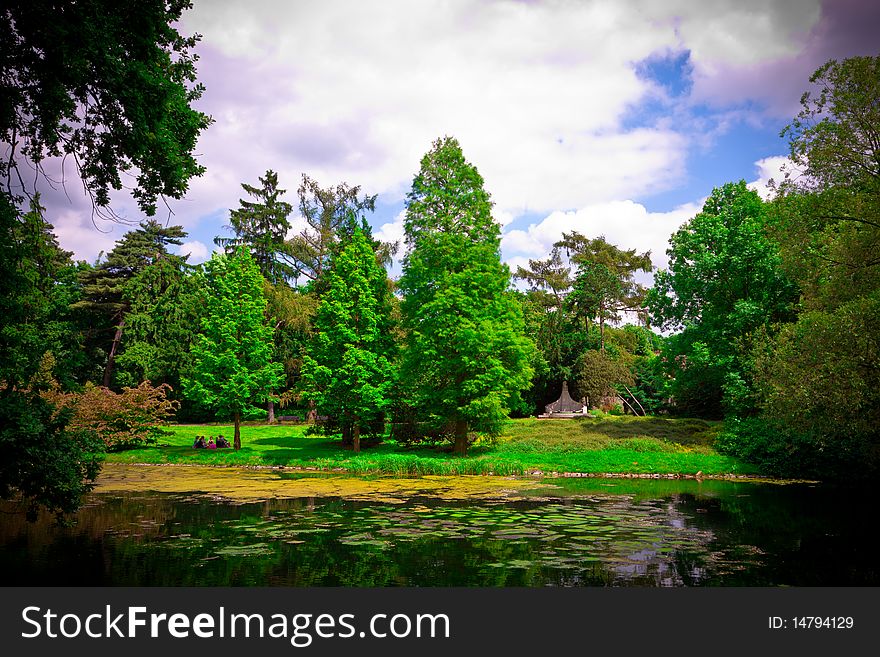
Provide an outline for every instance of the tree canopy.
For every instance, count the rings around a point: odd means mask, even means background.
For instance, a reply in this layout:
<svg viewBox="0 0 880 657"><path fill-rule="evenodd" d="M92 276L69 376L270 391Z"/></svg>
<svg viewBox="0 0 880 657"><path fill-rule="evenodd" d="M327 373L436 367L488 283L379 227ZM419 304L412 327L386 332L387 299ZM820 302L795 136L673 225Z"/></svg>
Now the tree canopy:
<svg viewBox="0 0 880 657"><path fill-rule="evenodd" d="M744 342L757 330L791 317L797 289L782 271L778 244L767 236L766 206L759 196L741 181L716 188L706 201L701 212L674 233L670 240L669 269L657 272L648 303L654 321L668 329L684 329L669 340L666 353L669 370L675 376L674 393L678 404L696 414L719 418L726 409L749 410L755 406L746 356L752 347Z"/></svg>
<svg viewBox="0 0 880 657"><path fill-rule="evenodd" d="M253 403L263 401L280 385L283 367L273 359L273 335L265 314L267 304L263 291L263 279L259 269L245 248L239 248L232 256L215 254L206 265L206 280L205 313L201 322L201 331L192 347L193 375L183 379L184 394L204 405L233 415L235 425L234 448L241 449L240 426L243 413L253 408Z"/></svg>
<svg viewBox="0 0 880 657"><path fill-rule="evenodd" d="M47 156L71 155L96 207L105 209L110 203L110 191L123 189L121 172L133 172L136 183L132 194L146 214L154 215L159 197L179 198L187 191L189 180L205 172L193 155L199 135L213 120L191 106L203 93L203 87L196 82L195 55L192 50L200 37L181 35L174 26L191 4L188 0L147 0L130 4L121 12L117 3L106 0L83 0L48 3L29 0L10 0L0 14L4 37L0 46L0 135L10 147L8 158L0 162L0 175L6 193L29 191L18 172L18 158L25 158L38 167Z"/></svg>
<svg viewBox="0 0 880 657"><path fill-rule="evenodd" d="M315 323L315 334L302 367L304 397L315 402L318 412L329 416L343 429L343 436L350 432L355 453L360 451L360 436L381 421L384 430L384 411L391 401L389 395L394 376L392 364L394 345L391 329L391 297L385 271L378 263L368 239L360 229L356 229L339 255L333 259L327 282L328 287L318 308Z"/></svg>
<svg viewBox="0 0 880 657"><path fill-rule="evenodd" d="M453 427L456 454L466 454L468 428L496 434L513 401L528 384L532 371L530 365L533 344L525 337L521 309L508 289L510 276L499 255L500 229L491 216L491 203L477 169L465 159L455 138L438 139L423 160L408 197L404 228L409 250L404 259L404 272L398 285L403 293L402 312L406 334L402 376L419 404Z"/></svg>

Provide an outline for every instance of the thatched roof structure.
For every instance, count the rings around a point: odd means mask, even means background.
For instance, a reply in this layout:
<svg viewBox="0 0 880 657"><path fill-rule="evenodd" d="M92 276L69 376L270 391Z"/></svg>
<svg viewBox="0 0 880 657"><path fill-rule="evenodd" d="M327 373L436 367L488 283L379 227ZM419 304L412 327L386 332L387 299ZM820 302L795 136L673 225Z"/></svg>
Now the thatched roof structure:
<svg viewBox="0 0 880 657"><path fill-rule="evenodd" d="M561 414L582 413L584 405L574 400L569 394L567 382L564 381L561 394L558 400L545 406L545 415Z"/></svg>

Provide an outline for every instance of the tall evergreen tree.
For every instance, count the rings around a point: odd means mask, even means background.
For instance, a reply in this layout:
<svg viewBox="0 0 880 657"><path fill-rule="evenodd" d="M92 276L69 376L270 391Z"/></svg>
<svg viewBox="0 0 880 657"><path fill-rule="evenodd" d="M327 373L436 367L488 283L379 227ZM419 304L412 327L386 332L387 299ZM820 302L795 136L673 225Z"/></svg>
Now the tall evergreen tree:
<svg viewBox="0 0 880 657"><path fill-rule="evenodd" d="M204 291L199 288L200 277L194 275L194 268L179 258L164 257L143 269L124 285L122 297L129 309L125 319L126 325L116 363L115 381L122 386L135 387L147 379L156 385L167 384L178 391L182 373L188 372L190 363L190 346L197 334L204 301Z"/></svg>
<svg viewBox="0 0 880 657"><path fill-rule="evenodd" d="M296 270L288 263L289 249L285 241L291 226L288 218L293 209L291 205L279 198L287 191L278 187L277 173L268 169L265 176L259 178L262 187L256 187L242 182L242 188L257 201L240 200L240 208L230 211L230 228L235 235L229 238L219 237L215 238L215 243L226 250L227 254L232 254L238 247L247 247L265 279L274 284L286 281L296 276Z"/></svg>
<svg viewBox="0 0 880 657"><path fill-rule="evenodd" d="M265 314L267 302L263 290L263 278L258 267L244 247L229 256L215 254L206 265L206 280L205 313L201 321L201 332L192 346L193 376L183 378L184 395L204 405L231 413L234 420L234 446L236 450L241 448L240 425L243 413L253 408L252 403L265 401L271 392L281 384L282 366L273 360L273 333Z"/></svg>
<svg viewBox="0 0 880 657"><path fill-rule="evenodd" d="M403 265L404 272L399 284L403 293L402 314L407 335L403 367L404 378L423 414L434 414L453 427L455 454L466 455L469 429L497 434L515 396L527 386L531 376L530 359L533 346L524 336L521 310L509 289L510 273L500 259L500 228L491 216L491 201L477 168L466 161L456 139L448 137L437 140L423 159L406 200L405 232L408 249Z"/></svg>
<svg viewBox="0 0 880 657"><path fill-rule="evenodd" d="M174 268L182 268L187 257L169 253L168 245L180 245L187 234L181 226L166 227L152 219L142 223L138 229L125 234L107 255L106 260L91 269L84 271L82 277L83 299L75 304L75 308L94 314L99 324L95 338L102 344L108 347L102 385L109 388L116 358L126 324L130 303L125 297L125 286L146 268L164 259L170 260Z"/></svg>
<svg viewBox="0 0 880 657"><path fill-rule="evenodd" d="M391 301L386 272L377 262L375 254L366 235L357 227L348 243L335 258L327 279L328 288L318 309L315 324L316 335L304 360L302 371L304 396L315 403L319 412L332 417L342 426L344 435L350 429L354 451L360 452L360 435L378 420L383 418L393 377L392 361L394 345L391 334Z"/></svg>

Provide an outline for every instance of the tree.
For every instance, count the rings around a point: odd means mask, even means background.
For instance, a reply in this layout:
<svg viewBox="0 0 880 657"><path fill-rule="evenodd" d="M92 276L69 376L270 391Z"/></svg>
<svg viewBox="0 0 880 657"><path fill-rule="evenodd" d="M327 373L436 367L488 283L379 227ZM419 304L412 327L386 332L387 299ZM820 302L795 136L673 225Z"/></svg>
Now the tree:
<svg viewBox="0 0 880 657"><path fill-rule="evenodd" d="M304 174L298 192L300 213L307 225L287 242L288 250L297 278L301 276L318 286L319 297L327 285L321 279L329 267L332 255L338 251L340 243L353 235L355 228L370 233L365 213L374 211L377 195L360 197L360 186L350 186L346 183L340 183L335 187L321 188L317 181ZM394 244L384 244L369 237L380 263L387 264L398 247Z"/></svg>
<svg viewBox="0 0 880 657"><path fill-rule="evenodd" d="M67 429L69 414L56 412L56 408L40 397L40 390L56 375L59 363L51 352L64 344L55 338L64 338L65 296L62 273L69 255L58 248L49 225L43 222L38 198L32 203L31 212L21 215L6 195L0 194L0 358L0 476L0 498L20 496L25 501L29 518L33 519L41 506L59 514L75 511L83 494L90 490L100 468L99 446L91 436Z"/></svg>
<svg viewBox="0 0 880 657"><path fill-rule="evenodd" d="M645 298L645 287L635 282L634 276L638 271L651 272L653 268L649 252L638 254L635 249L623 250L607 242L603 236L593 239L589 239L575 231L571 233L563 233L563 239L555 244L553 248L564 248L571 259L577 266L572 292L568 299L569 304L574 312L590 321L598 321L600 329L600 352L605 350L605 325L607 321L618 322L622 319L621 312L640 312Z"/></svg>
<svg viewBox="0 0 880 657"><path fill-rule="evenodd" d="M360 452L360 435L384 417L384 411L390 402L388 395L393 379L392 361L394 345L391 333L391 304L386 272L379 264L367 237L358 228L334 261L327 280L328 288L317 311L316 332L303 364L302 379L305 398L314 401L319 412L332 417L351 433L354 451Z"/></svg>
<svg viewBox="0 0 880 657"><path fill-rule="evenodd" d="M700 213L680 228L670 239L668 270L658 272L647 303L654 321L666 329L684 329L668 339L664 353L669 370L675 377L673 391L679 411L718 418L725 410L746 413L754 411L757 403L750 373L751 340L760 330L792 317L792 307L797 297L797 288L782 272L778 245L767 234L766 206L759 196L742 181L714 189Z"/></svg>
<svg viewBox="0 0 880 657"><path fill-rule="evenodd" d="M634 386L635 380L628 366L621 361L611 358L605 351L587 350L581 357L578 362L576 383L579 394L586 398L589 407L598 407L608 398L617 394L616 386Z"/></svg>
<svg viewBox="0 0 880 657"><path fill-rule="evenodd" d="M146 214L154 215L158 197L180 198L188 189L188 180L205 172L192 155L199 135L213 120L190 106L204 91L195 81L197 56L191 52L199 36L184 37L173 27L192 3L185 0L144 0L120 10L117 3L106 0L84 0L47 3L28 0L6 1L0 17L4 37L0 46L0 133L9 150L0 166L5 193L12 195L14 177L22 193L27 187L18 172L19 158L26 158L39 170L45 156L71 155L96 208L106 208L110 202L110 189L122 189L121 171L132 172L136 182L133 195Z"/></svg>
<svg viewBox="0 0 880 657"><path fill-rule="evenodd" d="M141 223L138 229L127 233L117 241L104 262L99 263L95 268L84 271L81 282L83 287L83 299L74 304L75 308L96 315L102 323L97 338L106 345L104 335L112 334L107 354L102 383L103 387L109 387L116 357L119 350L130 309L130 303L126 296L126 287L149 267L167 260L171 270L183 270L187 256L172 255L168 250L168 245L180 245L187 234L181 226L166 227L154 220L148 220Z"/></svg>
<svg viewBox="0 0 880 657"><path fill-rule="evenodd" d="M265 401L271 391L278 387L281 377L281 365L273 361L273 335L265 315L266 301L263 291L263 279L258 267L243 247L230 256L215 254L206 265L206 280L205 313L201 322L201 333L192 346L193 375L183 379L184 395L206 406L232 413L234 421L234 446L237 451L241 447L240 428L242 414L252 408L252 402Z"/></svg>
<svg viewBox="0 0 880 657"><path fill-rule="evenodd" d="M880 56L874 57L853 57L842 61L830 60L813 73L809 81L818 87L818 95L806 91L801 98L802 109L797 116L781 133L789 138L790 158L804 175L791 179L790 175L785 178L802 191L819 190L841 187L852 189L876 189L880 182L880 107L877 102L880 79Z"/></svg>
<svg viewBox="0 0 880 657"><path fill-rule="evenodd" d="M47 156L71 156L96 209L108 208L111 189L122 189L120 171L131 172L136 181L133 196L146 214L154 214L159 196L179 198L186 192L189 179L204 172L192 156L198 136L212 120L189 106L203 91L195 81L195 57L191 51L198 37L182 37L173 26L190 3L183 0L148 0L128 7L121 13L116 3L100 0L65 1L52 3L11 0L0 11L0 134L6 150L0 165L0 293L0 330L3 358L0 370L0 446L4 455L0 469L0 495L7 496L17 491L32 500L31 512L41 505L62 512L74 510L98 471L100 459L85 435L67 430L67 419L26 385L45 352L43 346L23 338L51 314L44 303L32 303L44 289L51 289L57 282L34 279L38 255L11 236L20 225L24 196L34 197L20 173L19 164L27 160L39 176ZM26 365L8 368L6 359ZM67 360L60 356L55 363L64 368ZM69 371L58 373L60 379L70 378ZM65 279L61 287L73 289Z"/></svg>
<svg viewBox="0 0 880 657"><path fill-rule="evenodd" d="M820 475L853 477L880 470L880 370L877 365L880 353L880 175L880 57L856 57L839 62L831 61L819 68L810 79L818 88L817 94L804 93L801 111L783 133L790 138L791 158L804 174L784 180L771 207L772 233L780 242L783 268L802 287L801 312L796 321L783 326L768 347L756 353L756 380L761 393L762 421L783 428L767 440L784 452L812 453ZM746 432L734 436L739 443L749 442Z"/></svg>
<svg viewBox="0 0 880 657"><path fill-rule="evenodd" d="M546 260L528 260L528 268L518 267L515 277L528 282L530 288L520 299L525 325L525 330L537 347L532 364L534 375L530 388L526 393L527 407L522 414L531 414L557 398L562 381L572 381L575 364L578 354L588 347L589 337L588 332L579 322L566 300L571 291L571 267L563 261L560 247L555 246Z"/></svg>
<svg viewBox="0 0 880 657"><path fill-rule="evenodd" d="M197 333L204 303L204 291L198 288L200 277L194 275L193 268L181 258L161 257L125 282L122 291L122 301L129 307L125 317L126 328L121 340L114 378L118 385L132 387L148 380L156 384L167 384L174 390L179 390L181 377L191 369L190 347Z"/></svg>
<svg viewBox="0 0 880 657"><path fill-rule="evenodd" d="M227 254L242 246L247 247L266 280L274 284L280 283L296 277L298 271L286 261L291 250L285 241L291 226L288 218L293 209L290 204L279 199L286 191L278 188L277 173L268 169L265 176L259 178L262 188L255 187L242 182L242 188L250 195L256 198L256 202L240 200L240 208L230 212L230 228L234 233L234 238L216 237L215 243L226 250Z"/></svg>
<svg viewBox="0 0 880 657"><path fill-rule="evenodd" d="M510 272L500 261L500 228L491 216L491 202L478 170L465 160L457 139L447 137L436 141L424 158L407 196L404 226L408 248L399 285L404 295L401 310L407 334L403 360L403 377L423 414L434 414L453 428L455 454L466 455L468 428L497 434L513 399L527 386L532 373L529 365L533 347L524 335L521 310L509 288Z"/></svg>

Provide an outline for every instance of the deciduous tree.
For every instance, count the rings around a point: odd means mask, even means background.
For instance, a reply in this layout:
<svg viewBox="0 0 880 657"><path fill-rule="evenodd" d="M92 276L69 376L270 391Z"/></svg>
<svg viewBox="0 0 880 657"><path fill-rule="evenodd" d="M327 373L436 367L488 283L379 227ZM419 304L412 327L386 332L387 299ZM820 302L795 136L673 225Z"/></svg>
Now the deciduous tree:
<svg viewBox="0 0 880 657"><path fill-rule="evenodd" d="M232 414L234 421L234 446L236 450L241 448L240 425L243 413L253 408L253 403L263 401L280 385L282 373L281 365L273 361L273 335L265 314L266 300L263 291L263 279L259 269L246 249L241 248L232 255L215 254L206 265L206 280L205 313L201 322L201 332L192 346L193 370L192 378L183 378L184 394L204 405Z"/></svg>
<svg viewBox="0 0 880 657"><path fill-rule="evenodd" d="M333 262L327 280L328 287L318 308L315 324L315 335L303 363L302 379L305 398L315 402L318 412L332 417L346 431L351 430L354 452L360 452L360 435L383 418L394 376L392 364L394 344L391 332L391 304L386 272L377 262L369 240L360 229L355 229L354 234Z"/></svg>
<svg viewBox="0 0 880 657"><path fill-rule="evenodd" d="M681 330L667 341L665 355L669 371L675 375L674 392L680 411L718 418L724 411L753 412L757 402L751 380L750 366L751 338L759 329L791 318L798 290L782 270L778 244L767 235L766 206L758 195L742 181L715 188L699 214L682 226L670 239L669 269L657 272L648 303L654 321L665 328Z"/></svg>
<svg viewBox="0 0 880 657"><path fill-rule="evenodd" d="M180 198L187 190L189 179L205 172L193 155L199 134L211 123L211 118L191 107L204 90L196 81L194 46L200 37L180 35L175 26L191 3L187 0L146 0L126 6L124 11L110 0L82 0L47 3L25 0L9 0L0 13L2 90L0 94L0 136L9 149L0 164L0 178L7 194L22 193L28 189L17 170L20 156L38 167L47 156L71 155L96 207L105 209L110 203L110 190L122 190L121 171L131 172L136 182L133 195L147 215L155 214L158 197Z"/></svg>
<svg viewBox="0 0 880 657"><path fill-rule="evenodd" d="M404 272L399 284L403 294L402 313L407 334L403 368L404 376L423 415L434 414L453 427L455 454L466 454L468 429L497 434L513 399L527 386L531 376L530 360L533 346L524 335L521 310L509 289L510 271L500 262L500 228L491 215L491 201L476 167L466 161L456 139L448 137L435 141L430 152L425 155L407 197L404 227L409 250L403 261Z"/></svg>

